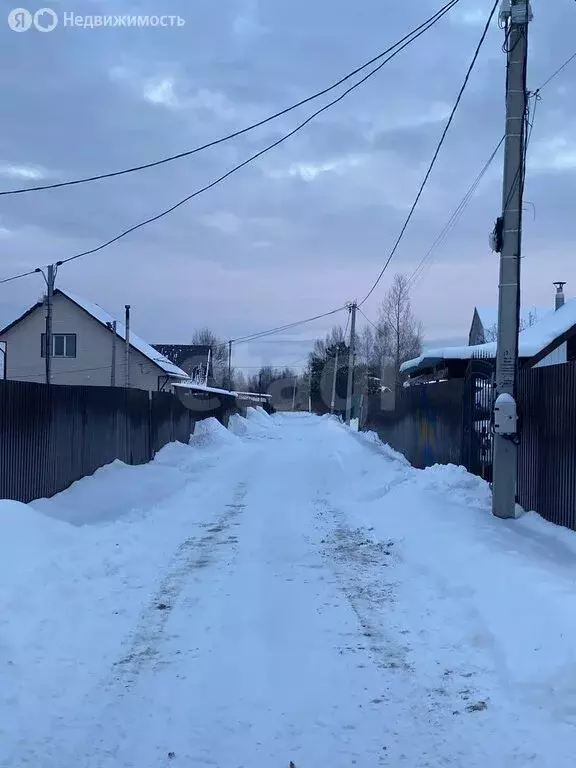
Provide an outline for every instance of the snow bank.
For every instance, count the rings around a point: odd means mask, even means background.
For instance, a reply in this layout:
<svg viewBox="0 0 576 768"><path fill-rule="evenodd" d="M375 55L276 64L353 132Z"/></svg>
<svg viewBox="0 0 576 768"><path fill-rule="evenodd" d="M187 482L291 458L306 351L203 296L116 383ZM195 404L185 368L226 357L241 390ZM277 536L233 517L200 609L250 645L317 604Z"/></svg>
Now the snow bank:
<svg viewBox="0 0 576 768"><path fill-rule="evenodd" d="M32 501L31 507L46 516L78 526L110 522L121 519L134 519L148 512L174 494L184 489L191 479L198 476L226 451L238 446L238 438L224 427L212 416L197 423L189 445L177 442L169 443L158 452L153 461L145 465L129 466L118 460L97 470L93 475L83 478L52 498Z"/></svg>

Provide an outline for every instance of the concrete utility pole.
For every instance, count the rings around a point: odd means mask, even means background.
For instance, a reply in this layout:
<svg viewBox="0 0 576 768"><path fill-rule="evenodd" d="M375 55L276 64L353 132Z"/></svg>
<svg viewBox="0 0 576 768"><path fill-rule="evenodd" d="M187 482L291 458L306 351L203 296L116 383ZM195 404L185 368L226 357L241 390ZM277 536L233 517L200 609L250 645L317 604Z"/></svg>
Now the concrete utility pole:
<svg viewBox="0 0 576 768"><path fill-rule="evenodd" d="M125 305L125 387L130 389L130 305Z"/></svg>
<svg viewBox="0 0 576 768"><path fill-rule="evenodd" d="M526 85L528 26L531 16L529 0L503 0L500 16L501 23L505 25L507 61L505 152L503 186L503 211L495 232L496 250L500 252L500 263L495 418L494 423L493 515L502 518L515 518L517 471L517 452L518 436L516 398L520 296L520 272L523 188L525 169L525 127L528 97Z"/></svg>
<svg viewBox="0 0 576 768"><path fill-rule="evenodd" d="M111 375L111 387L116 387L116 350L117 328L117 321L111 321L112 341L112 352Z"/></svg>
<svg viewBox="0 0 576 768"><path fill-rule="evenodd" d="M355 301L348 305L351 315L350 344L349 351L348 377L347 386L346 419L346 424L350 425L352 410L353 382L354 376L355 348L355 339L356 317L357 305Z"/></svg>
<svg viewBox="0 0 576 768"><path fill-rule="evenodd" d="M293 413L295 410L296 393L297 387L297 379L295 376L293 386L292 409Z"/></svg>
<svg viewBox="0 0 576 768"><path fill-rule="evenodd" d="M331 397L330 413L332 414L334 413L336 390L337 376L339 357L339 349L337 346L336 352L333 377Z"/></svg>
<svg viewBox="0 0 576 768"><path fill-rule="evenodd" d="M52 343L52 324L53 302L53 297L55 281L55 265L48 265L46 280L47 285L46 306L45 341L45 359L46 381L47 386L51 384L51 377Z"/></svg>

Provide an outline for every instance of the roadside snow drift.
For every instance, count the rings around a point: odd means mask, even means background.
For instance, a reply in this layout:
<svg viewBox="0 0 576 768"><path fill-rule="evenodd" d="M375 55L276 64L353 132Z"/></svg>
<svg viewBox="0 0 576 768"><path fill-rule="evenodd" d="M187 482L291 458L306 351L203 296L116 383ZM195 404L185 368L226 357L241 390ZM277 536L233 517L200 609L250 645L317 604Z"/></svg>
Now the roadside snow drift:
<svg viewBox="0 0 576 768"><path fill-rule="evenodd" d="M576 745L576 536L531 514L507 523L491 518L488 486L459 467L436 467L419 472L372 434L354 432L334 419L291 414L270 416L260 409L248 409L246 418L232 417L229 432L212 418L198 424L189 445L167 445L150 465L130 468L116 461L57 496L28 505L0 500L0 766L40 766L46 768L157 768L164 766L235 768L326 768L427 767L573 768Z"/></svg>

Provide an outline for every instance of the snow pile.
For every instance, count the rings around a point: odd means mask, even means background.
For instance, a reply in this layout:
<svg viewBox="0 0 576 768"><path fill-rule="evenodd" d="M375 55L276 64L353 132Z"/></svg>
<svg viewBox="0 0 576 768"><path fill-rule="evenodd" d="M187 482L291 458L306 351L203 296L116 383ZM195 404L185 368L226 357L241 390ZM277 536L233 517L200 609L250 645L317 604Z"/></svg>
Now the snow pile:
<svg viewBox="0 0 576 768"><path fill-rule="evenodd" d="M418 472L414 477L415 484L424 490L449 499L453 502L461 504L467 507L474 506L489 510L491 506L491 493L489 485L486 481L470 473L463 466L449 465L435 465Z"/></svg>
<svg viewBox="0 0 576 768"><path fill-rule="evenodd" d="M191 446L205 450L214 451L218 451L238 444L238 437L225 427L215 417L210 417L200 421L195 424L194 432L190 441Z"/></svg>
<svg viewBox="0 0 576 768"><path fill-rule="evenodd" d="M230 418L228 428L234 435L251 439L268 437L273 432L278 429L278 422L270 417L263 409L257 409L251 407L247 409L245 418L234 413Z"/></svg>

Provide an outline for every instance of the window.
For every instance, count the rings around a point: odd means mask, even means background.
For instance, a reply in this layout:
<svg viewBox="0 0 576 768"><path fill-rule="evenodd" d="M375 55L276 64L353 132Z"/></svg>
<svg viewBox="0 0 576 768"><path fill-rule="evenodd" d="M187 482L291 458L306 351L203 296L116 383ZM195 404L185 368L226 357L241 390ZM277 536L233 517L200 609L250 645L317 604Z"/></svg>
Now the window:
<svg viewBox="0 0 576 768"><path fill-rule="evenodd" d="M52 357L57 357L76 358L76 334L52 334ZM41 356L45 358L46 342L46 334L41 334Z"/></svg>

